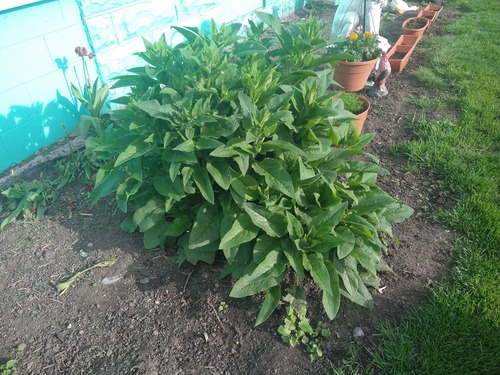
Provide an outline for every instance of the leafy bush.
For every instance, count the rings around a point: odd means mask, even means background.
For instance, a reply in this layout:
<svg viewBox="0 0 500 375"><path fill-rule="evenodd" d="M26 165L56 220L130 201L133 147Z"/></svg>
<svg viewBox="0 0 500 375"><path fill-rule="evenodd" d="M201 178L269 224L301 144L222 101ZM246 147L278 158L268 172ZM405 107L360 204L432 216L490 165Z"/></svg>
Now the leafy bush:
<svg viewBox="0 0 500 375"><path fill-rule="evenodd" d="M377 269L386 245L383 235L392 236L391 224L402 220L411 214L412 209L399 203L376 185L377 174L388 172L377 164L374 156L365 154L361 149L372 140L372 135L358 135L350 121L353 117L327 89L332 81L332 66L342 55L317 53L327 42L318 36L319 24L314 18L295 25L280 24L277 18L266 14L257 14L272 30L251 22L247 38L240 36L241 24L221 25L219 29L212 21L210 35L196 28L176 27L186 41L173 47L167 45L164 37L154 44L144 40L145 51L138 54L148 65L130 69L130 74L118 77L114 87L129 87L131 92L115 101L126 107L114 112L115 129L104 137L88 138L87 147L110 160L100 168L91 198L93 203L115 190L119 209L130 214L120 226L127 232L143 231L145 248L176 244L178 248L178 262L212 262L221 251L226 261L221 276L231 275L236 281L230 295L238 298L266 292L256 325L266 320L281 300L281 286L288 275L294 275L292 282L300 286L308 272L323 292L323 305L330 320L338 313L341 294L361 305L370 306L372 301L366 285L378 286Z"/></svg>

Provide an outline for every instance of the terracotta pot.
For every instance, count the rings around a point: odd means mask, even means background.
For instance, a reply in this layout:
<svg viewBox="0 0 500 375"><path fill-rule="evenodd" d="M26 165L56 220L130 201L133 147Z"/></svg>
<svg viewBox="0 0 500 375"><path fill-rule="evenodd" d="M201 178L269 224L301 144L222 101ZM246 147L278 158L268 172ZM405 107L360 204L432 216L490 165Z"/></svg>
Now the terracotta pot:
<svg viewBox="0 0 500 375"><path fill-rule="evenodd" d="M437 17L443 8L443 6L433 4L429 4L423 9L426 11L432 11L436 13L436 17Z"/></svg>
<svg viewBox="0 0 500 375"><path fill-rule="evenodd" d="M432 11L423 10L418 13L417 17L423 18L427 18L429 21L427 28L434 22L437 17L437 13Z"/></svg>
<svg viewBox="0 0 500 375"><path fill-rule="evenodd" d="M395 45L387 54L391 69L392 72L397 72L397 73L401 72L408 62L413 51L416 46L408 45Z"/></svg>
<svg viewBox="0 0 500 375"><path fill-rule="evenodd" d="M403 31L404 34L409 35L419 36L421 37L427 28L429 24L429 20L427 18L419 17L411 17L404 21L402 25ZM418 28L410 28L411 23L418 23L422 25Z"/></svg>
<svg viewBox="0 0 500 375"><path fill-rule="evenodd" d="M421 40L421 36L412 35L408 35L402 34L397 41L394 46L401 45L405 45L416 46L419 42Z"/></svg>
<svg viewBox="0 0 500 375"><path fill-rule="evenodd" d="M377 58L369 61L355 62L339 61L338 65L334 67L334 74L333 78L335 82L334 86L339 89L348 92L353 92L362 90L370 74L379 58Z"/></svg>
<svg viewBox="0 0 500 375"><path fill-rule="evenodd" d="M366 120L370 106L370 102L365 98L361 96L358 96L358 99L363 102L363 106L365 110L359 114L356 115L357 119L357 120L352 121L354 126L358 132L358 134L361 134L365 120Z"/></svg>

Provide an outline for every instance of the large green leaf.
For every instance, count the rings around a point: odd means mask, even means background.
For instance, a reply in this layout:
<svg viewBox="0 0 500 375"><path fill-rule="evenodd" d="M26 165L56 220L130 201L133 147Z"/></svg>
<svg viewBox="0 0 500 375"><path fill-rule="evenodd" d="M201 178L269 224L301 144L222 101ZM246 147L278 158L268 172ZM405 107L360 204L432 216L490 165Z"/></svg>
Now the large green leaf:
<svg viewBox="0 0 500 375"><path fill-rule="evenodd" d="M240 214L236 219L233 224L231 228L227 231L221 239L220 246L219 244L220 249L235 247L239 245L250 241L257 237L259 230L259 228L253 224L250 218L247 214Z"/></svg>
<svg viewBox="0 0 500 375"><path fill-rule="evenodd" d="M100 199L116 189L122 180L124 176L124 172L117 168L112 167L113 162L109 162L98 171L96 177L96 181L95 186L91 194L90 200L92 205L94 205Z"/></svg>
<svg viewBox="0 0 500 375"><path fill-rule="evenodd" d="M339 259L345 258L353 249L355 245L355 237L353 233L348 228L344 227L340 227L335 229L338 237L340 237L343 241L337 248L337 254Z"/></svg>
<svg viewBox="0 0 500 375"><path fill-rule="evenodd" d="M254 225L260 228L266 232L269 236L274 237L279 237L283 236L286 232L286 221L285 217L281 214L270 212L269 210L262 206L248 202L243 204L243 208L248 215L251 219Z"/></svg>
<svg viewBox="0 0 500 375"><path fill-rule="evenodd" d="M175 111L171 104L161 105L155 98L155 100L136 102L133 104L137 107L149 114L150 116L161 119L171 119L173 111Z"/></svg>
<svg viewBox="0 0 500 375"><path fill-rule="evenodd" d="M214 204L214 193L209 175L206 169L199 167L194 169L193 176L195 182L203 197L210 203Z"/></svg>
<svg viewBox="0 0 500 375"><path fill-rule="evenodd" d="M383 214L386 220L390 223L398 223L403 221L412 215L414 211L411 207L405 204L395 202L387 206Z"/></svg>
<svg viewBox="0 0 500 375"><path fill-rule="evenodd" d="M323 211L319 214L314 217L309 224L310 231L318 231L320 230L328 233L339 223L345 210L347 206L347 202L342 202Z"/></svg>
<svg viewBox="0 0 500 375"><path fill-rule="evenodd" d="M358 199L358 204L352 208L357 212L358 216L359 215L372 212L381 210L393 204L396 200L389 195L385 193L376 193L374 194L367 194L363 196Z"/></svg>
<svg viewBox="0 0 500 375"><path fill-rule="evenodd" d="M193 227L189 236L188 246L189 250L199 248L219 241L220 235L219 236L220 228L221 214L215 205L208 203L203 203L198 210Z"/></svg>
<svg viewBox="0 0 500 375"><path fill-rule="evenodd" d="M295 192L292 179L279 160L266 158L262 161L252 165L253 169L259 174L265 177L266 182L270 187L279 191L291 198L295 198Z"/></svg>
<svg viewBox="0 0 500 375"><path fill-rule="evenodd" d="M207 163L207 169L210 174L214 179L217 184L225 190L228 190L232 180L231 169L228 163L224 161L214 160L209 160Z"/></svg>
<svg viewBox="0 0 500 375"><path fill-rule="evenodd" d="M303 263L303 252L299 251L293 242L291 241L284 240L283 252L287 258L290 265L295 272L297 276L298 281L301 283L304 279L305 275Z"/></svg>
<svg viewBox="0 0 500 375"><path fill-rule="evenodd" d="M262 291L278 285L283 279L286 272L286 268L285 263L279 250L272 250L266 257L253 271L251 274L242 276L234 285L230 294L231 297L240 298L253 295Z"/></svg>
<svg viewBox="0 0 500 375"><path fill-rule="evenodd" d="M259 313L255 323L255 327L263 323L272 313L276 308L281 298L281 285L277 285L272 287L266 291L266 295L259 311Z"/></svg>
<svg viewBox="0 0 500 375"><path fill-rule="evenodd" d="M259 263L268 255L270 251L280 249L282 240L275 237L272 237L265 234L261 234L257 239L254 246L253 251L253 258L254 262Z"/></svg>
<svg viewBox="0 0 500 375"><path fill-rule="evenodd" d="M308 254L307 259L309 263L308 270L316 284L323 290L323 296L322 300L325 311L330 319L334 319L339 310L340 302L340 291L338 279L338 275L332 263L327 260L324 260L315 254Z"/></svg>
<svg viewBox="0 0 500 375"><path fill-rule="evenodd" d="M166 236L166 234L170 225L167 221L162 218L154 225L150 228L144 232L144 245L146 249L152 249L158 246L162 246Z"/></svg>

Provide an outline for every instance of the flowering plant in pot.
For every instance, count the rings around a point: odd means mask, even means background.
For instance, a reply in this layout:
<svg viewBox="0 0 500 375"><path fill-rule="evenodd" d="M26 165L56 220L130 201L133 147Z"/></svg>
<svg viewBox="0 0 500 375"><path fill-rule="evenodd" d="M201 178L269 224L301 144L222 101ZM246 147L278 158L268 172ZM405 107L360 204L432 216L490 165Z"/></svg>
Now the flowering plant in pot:
<svg viewBox="0 0 500 375"><path fill-rule="evenodd" d="M364 86L367 79L382 51L378 44L378 40L376 36L370 32L365 32L361 34L354 32L347 37L341 39L327 49L331 51L345 53L345 58L339 62L334 71L334 79L340 86L343 90L351 92L361 90Z"/></svg>

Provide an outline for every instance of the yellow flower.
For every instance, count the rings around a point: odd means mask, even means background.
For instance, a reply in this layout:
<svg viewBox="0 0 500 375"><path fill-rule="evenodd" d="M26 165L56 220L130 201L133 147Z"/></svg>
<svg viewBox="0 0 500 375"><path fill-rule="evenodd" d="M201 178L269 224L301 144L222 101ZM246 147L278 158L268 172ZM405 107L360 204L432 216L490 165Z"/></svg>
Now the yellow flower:
<svg viewBox="0 0 500 375"><path fill-rule="evenodd" d="M363 33L365 34L363 34L365 38L370 38L374 35L370 32L369 31L365 32Z"/></svg>
<svg viewBox="0 0 500 375"><path fill-rule="evenodd" d="M357 38L358 40L358 34L354 32L350 34L349 39L352 41L356 40Z"/></svg>

